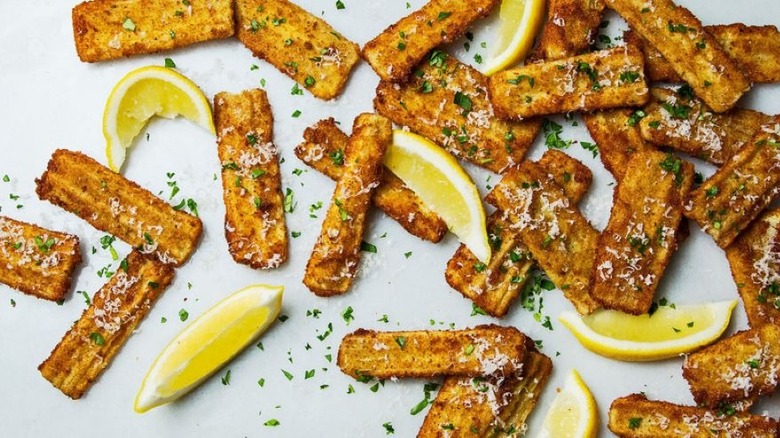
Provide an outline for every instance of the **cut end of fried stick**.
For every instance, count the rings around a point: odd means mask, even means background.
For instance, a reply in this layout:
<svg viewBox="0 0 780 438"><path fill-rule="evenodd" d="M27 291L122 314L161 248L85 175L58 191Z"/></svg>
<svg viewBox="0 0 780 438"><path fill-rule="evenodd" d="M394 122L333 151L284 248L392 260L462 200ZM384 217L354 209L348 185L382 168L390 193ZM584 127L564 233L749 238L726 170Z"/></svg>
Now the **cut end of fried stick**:
<svg viewBox="0 0 780 438"><path fill-rule="evenodd" d="M595 38L602 20L605 4L603 0L586 1L578 0L549 0L548 5L548 18L540 34L539 42L526 63L534 63L571 57L580 54L589 50Z"/></svg>
<svg viewBox="0 0 780 438"><path fill-rule="evenodd" d="M599 156L606 169L610 171L616 180L620 181L625 173L625 169L631 157L636 153L656 149L653 145L643 139L639 126L639 122L647 114L644 109L631 109L619 108L608 110L598 111L582 115L583 119L590 135L599 146Z"/></svg>

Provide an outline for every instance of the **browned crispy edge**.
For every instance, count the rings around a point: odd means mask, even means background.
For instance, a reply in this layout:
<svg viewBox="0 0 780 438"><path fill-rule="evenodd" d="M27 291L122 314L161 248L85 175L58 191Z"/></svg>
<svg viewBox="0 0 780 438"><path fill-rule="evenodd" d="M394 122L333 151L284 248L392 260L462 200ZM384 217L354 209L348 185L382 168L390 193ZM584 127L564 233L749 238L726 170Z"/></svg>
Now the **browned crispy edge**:
<svg viewBox="0 0 780 438"><path fill-rule="evenodd" d="M527 59L525 63L535 63L547 60L555 60L578 55L589 50L592 44L602 19L605 6L604 0L550 0L547 9L547 19L541 31L537 45Z"/></svg>

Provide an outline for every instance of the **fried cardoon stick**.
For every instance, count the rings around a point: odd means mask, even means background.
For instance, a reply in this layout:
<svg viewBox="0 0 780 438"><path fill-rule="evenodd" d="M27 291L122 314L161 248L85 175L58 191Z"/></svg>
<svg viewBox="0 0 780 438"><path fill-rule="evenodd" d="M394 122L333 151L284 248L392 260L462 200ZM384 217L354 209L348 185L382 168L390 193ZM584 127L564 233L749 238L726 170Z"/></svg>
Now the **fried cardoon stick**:
<svg viewBox="0 0 780 438"><path fill-rule="evenodd" d="M575 56L587 51L592 45L601 22L605 6L604 0L550 0L548 4L547 19L542 29L538 44L527 61L533 63L548 60L555 60Z"/></svg>
<svg viewBox="0 0 780 438"><path fill-rule="evenodd" d="M630 109L620 108L583 114L583 119L589 133L598 145L600 160L618 181L622 179L626 166L633 155L641 151L655 150L654 146L643 139L639 126L639 121L647 114L643 109Z"/></svg>

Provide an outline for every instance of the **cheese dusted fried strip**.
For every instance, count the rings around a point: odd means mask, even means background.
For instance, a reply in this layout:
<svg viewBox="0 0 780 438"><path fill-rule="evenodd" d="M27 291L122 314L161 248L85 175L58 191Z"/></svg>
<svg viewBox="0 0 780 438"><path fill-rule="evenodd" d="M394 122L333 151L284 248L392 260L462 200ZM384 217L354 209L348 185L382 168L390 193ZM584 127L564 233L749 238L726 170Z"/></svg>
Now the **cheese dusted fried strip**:
<svg viewBox="0 0 780 438"><path fill-rule="evenodd" d="M223 199L226 207L225 222L225 234L230 252L236 262L246 264L257 269L276 268L288 258L288 241L284 213L284 197L282 193L280 169L276 147L273 143L273 116L265 91L257 89L243 91L239 94L219 93L214 98L215 117L219 158L222 166Z"/></svg>
<svg viewBox="0 0 780 438"><path fill-rule="evenodd" d="M644 105L648 99L648 92L644 77L643 65L644 60L640 51L633 47L624 46L555 61L529 65L496 73L489 80L489 94L496 114L499 118L518 120L529 117L583 110L588 111L611 108Z"/></svg>
<svg viewBox="0 0 780 438"><path fill-rule="evenodd" d="M178 266L185 262L195 249L202 230L202 223L198 218L173 208L142 187L101 165L91 158L79 152L58 149L54 153L44 174L36 180L38 196L77 215L98 229L113 235L147 254L153 254L162 262Z"/></svg>
<svg viewBox="0 0 780 438"><path fill-rule="evenodd" d="M698 188L689 194L685 214L699 224L703 230L712 236L720 247L725 248L776 198L780 191L780 171L780 116L776 116L760 128L752 139L746 144L722 167Z"/></svg>
<svg viewBox="0 0 780 438"><path fill-rule="evenodd" d="M677 405L662 401L649 401L644 395L634 394L613 400L608 415L608 428L620 438L676 438L682 436L694 438L729 437L741 436L755 438L764 438L777 437L777 421L767 417L738 412L733 414L698 407Z"/></svg>
<svg viewBox="0 0 780 438"><path fill-rule="evenodd" d="M72 26L77 53L82 62L95 62L142 54L153 53L185 46L204 41L230 37L235 33L233 17L233 4L232 0L194 1L185 4L162 0L91 0L76 5L72 11Z"/></svg>
<svg viewBox="0 0 780 438"><path fill-rule="evenodd" d="M446 223L423 203L416 194L391 172L384 171L379 185L373 193L372 202L389 216L395 220L411 234L437 244L449 230ZM296 156L308 165L336 181L342 176L344 170L343 155L349 138L339 128L333 119L329 118L318 122L304 131L304 141L294 149Z"/></svg>
<svg viewBox="0 0 780 438"><path fill-rule="evenodd" d="M377 112L437 143L456 156L497 173L521 161L538 134L540 125L538 121L508 122L497 119L487 95L487 79L483 74L441 51L432 52L405 84L395 84L388 81L380 81L374 101L374 106Z"/></svg>
<svg viewBox="0 0 780 438"><path fill-rule="evenodd" d="M500 317L505 315L520 293L529 276L535 262L528 249L517 234L511 227L511 223L503 218L504 213L498 209L488 217L487 224L488 235L493 251L493 256L488 264L483 264L463 243L448 262L445 277L449 285L471 300L490 315ZM575 205L582 198L589 187L592 179L592 173L585 165L562 152L554 150L548 150L537 163L553 176L555 180L563 189L566 195Z"/></svg>
<svg viewBox="0 0 780 438"><path fill-rule="evenodd" d="M699 99L689 93L690 89L684 86L677 92L660 88L651 89L652 100L644 109L646 116L640 123L642 137L655 144L667 146L687 153L718 165L723 164L750 140L759 127L768 121L770 117L757 111L735 108L724 113L715 113Z"/></svg>
<svg viewBox="0 0 780 438"><path fill-rule="evenodd" d="M53 350L50 355L38 368L43 376L70 398L79 399L113 359L147 314L154 303L174 278L174 271L171 265L164 264L147 257L136 251L132 251L112 278L95 294L90 305Z"/></svg>
<svg viewBox="0 0 780 438"><path fill-rule="evenodd" d="M592 45L602 19L605 6L604 0L550 0L548 5L547 20L542 29L538 45L529 57L529 62L548 61L571 57L588 51Z"/></svg>
<svg viewBox="0 0 780 438"><path fill-rule="evenodd" d="M353 130L345 151L343 174L336 184L331 203L323 222L321 232L307 264L303 282L314 293L321 296L329 296L343 293L347 291L357 270L360 259L360 246L365 225L365 217L373 191L380 184L383 167L383 157L386 149L392 141L392 123L385 118L377 115L365 113L358 116L354 121Z"/></svg>
<svg viewBox="0 0 780 438"><path fill-rule="evenodd" d="M589 133L599 146L599 156L602 162L618 181L622 179L626 166L633 155L639 152L656 149L643 139L639 127L639 122L647 113L642 109L631 109L620 108L583 114L583 119Z"/></svg>
<svg viewBox="0 0 780 438"><path fill-rule="evenodd" d="M622 179L616 188L609 222L601 234L597 244L592 296L606 308L613 309L636 315L647 313L652 303L655 290L678 243L678 229L682 218L683 201L692 186L694 170L693 165L670 154L654 151L646 151L634 154L629 162Z"/></svg>
<svg viewBox="0 0 780 438"><path fill-rule="evenodd" d="M513 327L503 327L495 325L481 325L470 329L446 331L411 331L383 332L361 329L345 336L340 345L338 355L338 365L344 373L357 378L371 377L380 379L395 377L431 377L443 375L472 377L497 375L508 376L521 370L526 348L526 336Z"/></svg>
<svg viewBox="0 0 780 438"><path fill-rule="evenodd" d="M31 224L0 216L0 278L0 282L28 294L44 299L55 301L63 300L70 289L73 272L82 261L78 236L53 231Z"/></svg>
<svg viewBox="0 0 780 438"><path fill-rule="evenodd" d="M421 8L390 26L363 47L362 56L372 67L382 80L394 82L404 81L414 68L430 51L443 44L454 41L464 34L473 21L487 16L499 2L498 0L430 0Z"/></svg>
<svg viewBox="0 0 780 438"><path fill-rule="evenodd" d="M339 95L344 87L353 68L359 60L359 47L341 35L325 21L287 0L236 0L236 18L238 39L252 51L254 55L267 61L311 92L315 96L322 99L331 99Z"/></svg>
<svg viewBox="0 0 780 438"><path fill-rule="evenodd" d="M739 67L720 46L715 38L705 31L700 21L688 10L676 4L671 0L653 0L650 4L645 0L606 0L608 6L618 12L636 32L653 46L669 61L676 72L710 108L717 112L723 112L731 108L743 94L750 89L751 84L741 71Z"/></svg>

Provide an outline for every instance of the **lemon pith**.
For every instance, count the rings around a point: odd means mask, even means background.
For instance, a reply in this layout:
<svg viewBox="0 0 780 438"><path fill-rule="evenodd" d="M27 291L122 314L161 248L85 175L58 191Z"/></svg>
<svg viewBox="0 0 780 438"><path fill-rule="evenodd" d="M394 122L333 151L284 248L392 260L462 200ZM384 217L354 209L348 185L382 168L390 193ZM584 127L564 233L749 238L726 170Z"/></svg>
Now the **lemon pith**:
<svg viewBox="0 0 780 438"><path fill-rule="evenodd" d="M498 39L495 49L487 59L484 72L487 76L517 64L525 58L533 46L534 40L545 17L545 0L503 0L499 12L500 25Z"/></svg>

